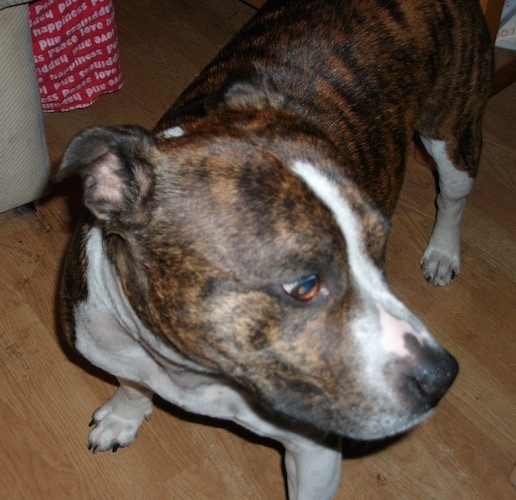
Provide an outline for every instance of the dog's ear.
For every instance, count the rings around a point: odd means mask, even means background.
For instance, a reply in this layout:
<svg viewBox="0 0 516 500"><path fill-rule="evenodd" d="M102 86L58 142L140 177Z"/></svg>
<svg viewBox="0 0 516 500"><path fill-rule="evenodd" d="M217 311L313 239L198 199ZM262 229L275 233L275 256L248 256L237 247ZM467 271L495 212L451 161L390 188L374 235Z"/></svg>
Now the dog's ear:
<svg viewBox="0 0 516 500"><path fill-rule="evenodd" d="M62 162L53 177L54 182L59 182L72 174L79 173L82 179L84 191L84 203L96 217L104 221L110 221L114 215L123 214L129 215L141 211L147 200L153 183L153 170L150 162L153 146L153 139L150 133L139 127L131 126L96 128L87 129L77 135L69 144L63 156Z"/></svg>
<svg viewBox="0 0 516 500"><path fill-rule="evenodd" d="M279 92L274 82L272 77L266 69L257 63L250 63L238 67L230 72L224 83L218 92L205 101L205 107L208 113L211 111L223 108L236 109L259 109L282 108L284 99Z"/></svg>

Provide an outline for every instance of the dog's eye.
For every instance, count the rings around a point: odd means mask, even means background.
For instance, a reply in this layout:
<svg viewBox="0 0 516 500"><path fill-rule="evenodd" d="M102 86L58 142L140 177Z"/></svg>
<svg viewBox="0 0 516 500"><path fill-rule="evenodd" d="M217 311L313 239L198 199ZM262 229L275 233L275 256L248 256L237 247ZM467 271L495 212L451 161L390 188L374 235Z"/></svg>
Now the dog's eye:
<svg viewBox="0 0 516 500"><path fill-rule="evenodd" d="M284 290L293 298L300 301L308 301L314 298L317 294L320 288L320 281L318 275L312 275L292 283L282 285Z"/></svg>

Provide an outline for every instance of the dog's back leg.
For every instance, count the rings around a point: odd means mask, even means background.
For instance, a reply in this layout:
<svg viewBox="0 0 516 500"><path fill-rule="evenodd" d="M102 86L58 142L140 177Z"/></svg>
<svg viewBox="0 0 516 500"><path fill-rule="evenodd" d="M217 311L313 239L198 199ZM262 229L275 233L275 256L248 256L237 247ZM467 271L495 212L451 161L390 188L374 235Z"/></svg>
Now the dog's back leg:
<svg viewBox="0 0 516 500"><path fill-rule="evenodd" d="M484 23L480 16L468 20L478 25L471 27L471 33L478 33L478 37L468 42L461 40L455 40L456 48L435 82L433 91L421 111L417 128L425 147L436 162L439 181L439 193L437 199L437 215L435 225L427 247L420 262L425 278L437 286L444 286L460 272L460 226L467 196L473 186L479 165L482 141L482 117L490 91L493 71L493 55L490 37L486 29L477 23Z"/></svg>
<svg viewBox="0 0 516 500"><path fill-rule="evenodd" d="M493 73L493 52L492 41L478 3L465 3L461 8L458 4L448 3L449 10L468 8L463 12L456 12L463 22L461 27L440 40L440 52L434 59L435 66L431 92L421 110L416 128L422 139L424 146L436 162L439 180L439 193L437 199L437 213L436 222L427 247L421 260L421 264L425 278L437 286L446 285L460 270L460 228L466 198L472 187L477 173L482 141L481 123L484 110L490 92Z"/></svg>
<svg viewBox="0 0 516 500"><path fill-rule="evenodd" d="M439 193L436 200L437 208L437 214L435 224L427 247L421 260L423 273L426 279L437 286L444 286L460 272L460 229L467 196L473 186L478 159L472 163L472 168L467 171L458 169L450 151L449 143L444 140L434 139L422 136L422 141L425 147L437 164L439 183Z"/></svg>

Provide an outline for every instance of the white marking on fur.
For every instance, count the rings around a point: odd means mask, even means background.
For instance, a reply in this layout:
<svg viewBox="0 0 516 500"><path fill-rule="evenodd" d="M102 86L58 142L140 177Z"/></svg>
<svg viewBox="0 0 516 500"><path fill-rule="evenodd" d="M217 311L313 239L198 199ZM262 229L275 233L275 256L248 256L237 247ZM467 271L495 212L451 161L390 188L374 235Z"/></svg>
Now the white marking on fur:
<svg viewBox="0 0 516 500"><path fill-rule="evenodd" d="M403 337L405 333L412 333L421 343L426 342L435 345L435 341L416 317L390 291L381 272L369 257L365 249L365 243L362 239L359 222L350 205L345 199L338 186L332 180L308 163L297 161L293 167L293 171L304 180L314 193L332 212L346 240L350 272L364 301L376 311L366 311L354 320L354 328L357 338L364 347L369 358L376 345L378 329L382 330L382 343L387 352L395 352L402 356L408 354L407 350L403 348ZM386 332L380 327L385 325L389 327ZM368 337L367 341L359 337ZM380 315L380 326L377 322Z"/></svg>
<svg viewBox="0 0 516 500"><path fill-rule="evenodd" d="M102 233L100 227L92 227L86 238L88 297L86 301L76 305L75 311L78 349L84 356L98 366L111 373L113 366L120 365L122 369L116 376L132 379L129 374L135 372L130 365L139 359L145 351L139 344L132 345L132 340L138 338L165 359L189 368L200 369L197 365L181 358L177 353L166 346L152 333L146 329L132 308L123 292L115 270L104 250ZM116 346L126 355L119 358ZM124 350L124 344L131 342L132 348ZM128 373L124 373L127 367Z"/></svg>
<svg viewBox="0 0 516 500"><path fill-rule="evenodd" d="M446 150L446 145L445 141L425 138L421 137L423 144L436 163L438 169L440 193L446 198L454 200L463 198L467 196L473 187L474 181L466 172L457 169L451 160Z"/></svg>
<svg viewBox="0 0 516 500"><path fill-rule="evenodd" d="M375 394L390 405L399 405L399 391L387 378L378 376L392 356L406 357L411 355L405 344L405 335L412 335L422 344L432 346L437 344L421 322L390 291L381 272L367 254L358 219L336 183L309 163L297 161L293 166L292 171L303 179L314 193L328 208L333 214L347 244L348 262L351 277L362 300L354 317L350 317L348 325L350 334L356 343L357 351L361 353L362 380L371 394ZM386 414L384 424L387 425L389 418Z"/></svg>
<svg viewBox="0 0 516 500"><path fill-rule="evenodd" d="M309 164L302 162L296 162L293 168L294 172L301 177L317 196L332 212L342 232L346 242L350 269L359 288L366 296L373 297L381 303L387 302L401 313L406 310L405 306L397 299L390 292L381 272L370 259L365 249L365 245L361 237L361 232L358 221L350 205L344 198L337 185L326 176Z"/></svg>
<svg viewBox="0 0 516 500"><path fill-rule="evenodd" d="M182 127L178 126L177 126L170 128L163 131L158 134L160 136L166 139L178 137L180 137L184 135L184 131Z"/></svg>
<svg viewBox="0 0 516 500"><path fill-rule="evenodd" d="M381 274L371 261L367 258L360 236L360 229L356 218L349 204L345 203L337 185L310 164L303 162L296 162L293 168L294 172L303 179L316 195L332 212L346 240L350 268L355 279L361 288L373 294L378 293L382 294L387 291Z"/></svg>

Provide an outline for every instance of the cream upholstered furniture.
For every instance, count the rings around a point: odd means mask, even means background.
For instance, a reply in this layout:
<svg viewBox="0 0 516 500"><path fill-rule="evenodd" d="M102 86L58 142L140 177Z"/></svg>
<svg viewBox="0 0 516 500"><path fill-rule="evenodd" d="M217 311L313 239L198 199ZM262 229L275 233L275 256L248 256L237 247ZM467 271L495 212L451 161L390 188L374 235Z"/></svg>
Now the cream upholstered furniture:
<svg viewBox="0 0 516 500"><path fill-rule="evenodd" d="M37 81L33 57L27 2L22 0L0 0L0 213L35 200L44 195L49 184L50 169Z"/></svg>

